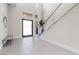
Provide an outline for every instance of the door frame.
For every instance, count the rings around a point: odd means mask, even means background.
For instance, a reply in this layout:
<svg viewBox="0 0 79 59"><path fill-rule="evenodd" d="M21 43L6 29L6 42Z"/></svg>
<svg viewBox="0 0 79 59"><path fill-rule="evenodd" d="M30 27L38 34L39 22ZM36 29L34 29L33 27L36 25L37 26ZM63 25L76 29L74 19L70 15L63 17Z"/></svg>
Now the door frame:
<svg viewBox="0 0 79 59"><path fill-rule="evenodd" d="M33 20L27 19L22 19L22 37L28 37L33 36ZM23 20L31 21L32 23L32 35L28 35L24 36L23 33Z"/></svg>

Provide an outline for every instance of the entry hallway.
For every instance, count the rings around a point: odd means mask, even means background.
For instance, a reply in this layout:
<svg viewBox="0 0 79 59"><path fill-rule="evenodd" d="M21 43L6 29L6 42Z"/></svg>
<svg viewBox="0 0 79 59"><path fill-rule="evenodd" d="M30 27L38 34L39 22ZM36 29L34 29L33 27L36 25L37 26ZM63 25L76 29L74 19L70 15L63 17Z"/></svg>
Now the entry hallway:
<svg viewBox="0 0 79 59"><path fill-rule="evenodd" d="M76 54L72 52L67 50L55 45L41 39L37 38L33 39L35 38L29 37L28 38L18 39L13 40L9 40L6 44L2 49L0 52L1 55L76 55Z"/></svg>

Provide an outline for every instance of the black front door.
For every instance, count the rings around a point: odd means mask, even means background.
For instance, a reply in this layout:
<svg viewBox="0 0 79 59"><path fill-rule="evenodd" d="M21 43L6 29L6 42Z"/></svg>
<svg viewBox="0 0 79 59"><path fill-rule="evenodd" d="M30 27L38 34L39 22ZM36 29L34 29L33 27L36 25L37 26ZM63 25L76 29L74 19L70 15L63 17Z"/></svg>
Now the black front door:
<svg viewBox="0 0 79 59"><path fill-rule="evenodd" d="M29 36L33 36L33 20L26 19L22 19L22 36L25 37Z"/></svg>

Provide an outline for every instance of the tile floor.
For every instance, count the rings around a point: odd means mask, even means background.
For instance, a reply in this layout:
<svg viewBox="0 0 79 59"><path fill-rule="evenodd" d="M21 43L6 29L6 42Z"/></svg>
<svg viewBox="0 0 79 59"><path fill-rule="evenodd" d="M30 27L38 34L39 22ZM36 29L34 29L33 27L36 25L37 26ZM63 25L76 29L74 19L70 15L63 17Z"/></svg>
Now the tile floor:
<svg viewBox="0 0 79 59"><path fill-rule="evenodd" d="M51 43L45 41L41 39L35 38L37 39L31 38L33 37L29 37L27 38L19 39L11 40L7 41L6 45L4 46L0 52L0 55L76 55L76 54L72 52L62 48L53 44L49 44Z"/></svg>

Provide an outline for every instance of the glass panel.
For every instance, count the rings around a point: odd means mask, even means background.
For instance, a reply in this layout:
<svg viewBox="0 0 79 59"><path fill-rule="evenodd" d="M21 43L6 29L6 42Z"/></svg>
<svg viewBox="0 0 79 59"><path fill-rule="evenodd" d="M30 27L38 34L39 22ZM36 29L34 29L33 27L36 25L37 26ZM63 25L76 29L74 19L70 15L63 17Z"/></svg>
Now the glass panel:
<svg viewBox="0 0 79 59"><path fill-rule="evenodd" d="M32 21L24 20L23 21L23 36L32 35Z"/></svg>

